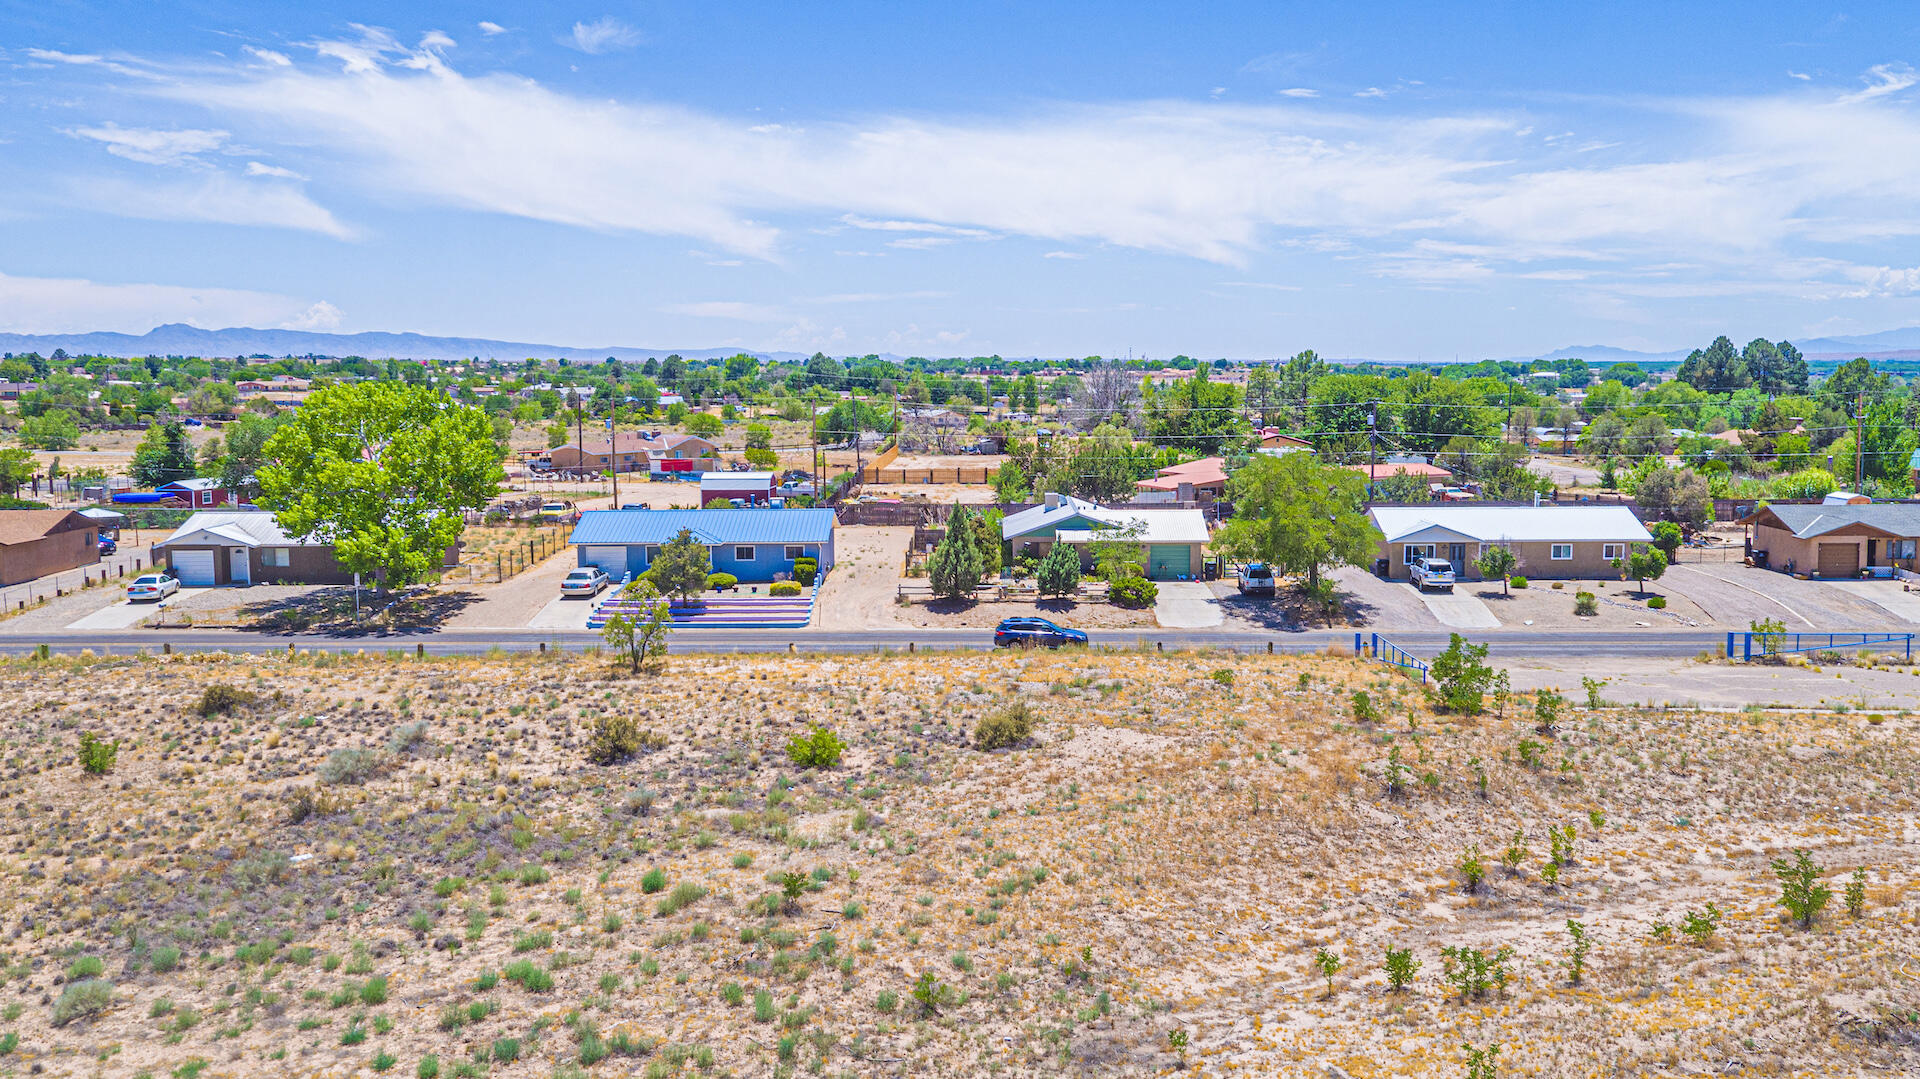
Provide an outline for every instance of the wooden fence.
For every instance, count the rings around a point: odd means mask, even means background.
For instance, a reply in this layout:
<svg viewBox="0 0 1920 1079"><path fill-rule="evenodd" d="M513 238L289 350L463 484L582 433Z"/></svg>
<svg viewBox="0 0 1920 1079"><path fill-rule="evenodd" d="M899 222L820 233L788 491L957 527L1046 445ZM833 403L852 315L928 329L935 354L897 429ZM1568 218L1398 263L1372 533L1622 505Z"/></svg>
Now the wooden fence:
<svg viewBox="0 0 1920 1079"><path fill-rule="evenodd" d="M970 468L955 467L941 468L868 468L864 482L871 484L913 485L918 484L988 484L993 470L983 466Z"/></svg>
<svg viewBox="0 0 1920 1079"><path fill-rule="evenodd" d="M895 482L893 481L882 481L876 477L899 457L900 451L897 439L882 448L881 452L862 469L861 483Z"/></svg>

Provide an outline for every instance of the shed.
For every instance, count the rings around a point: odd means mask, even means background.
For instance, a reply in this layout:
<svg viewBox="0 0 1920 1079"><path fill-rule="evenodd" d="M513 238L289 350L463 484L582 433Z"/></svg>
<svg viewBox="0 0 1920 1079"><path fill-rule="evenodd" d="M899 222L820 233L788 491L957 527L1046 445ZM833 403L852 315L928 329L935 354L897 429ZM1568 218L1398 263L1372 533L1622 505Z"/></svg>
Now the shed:
<svg viewBox="0 0 1920 1079"><path fill-rule="evenodd" d="M177 498L194 508L207 508L250 503L251 499L241 492L222 486L217 478L203 478L185 479L158 486L154 489L155 493Z"/></svg>
<svg viewBox="0 0 1920 1079"><path fill-rule="evenodd" d="M702 507L718 502L726 503L733 499L740 499L746 505L765 505L773 496L778 477L770 471L703 472L700 477L700 498Z"/></svg>
<svg viewBox="0 0 1920 1079"><path fill-rule="evenodd" d="M0 585L16 584L61 571L96 564L99 560L97 523L79 512L59 509L0 510Z"/></svg>
<svg viewBox="0 0 1920 1079"><path fill-rule="evenodd" d="M649 568L661 548L685 530L708 549L711 571L731 573L741 581L772 581L776 574L792 575L796 559L813 557L822 573L833 564L835 513L827 509L767 509L763 508L659 509L626 508L617 510L597 510L584 513L568 539L578 552L578 565L599 567L617 580L630 573L636 576Z"/></svg>

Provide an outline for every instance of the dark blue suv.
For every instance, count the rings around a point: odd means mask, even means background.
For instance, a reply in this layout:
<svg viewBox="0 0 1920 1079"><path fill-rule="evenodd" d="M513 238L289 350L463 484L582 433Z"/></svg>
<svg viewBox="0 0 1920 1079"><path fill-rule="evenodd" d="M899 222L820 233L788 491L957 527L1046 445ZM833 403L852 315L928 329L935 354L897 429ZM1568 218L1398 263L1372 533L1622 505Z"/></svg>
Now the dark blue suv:
<svg viewBox="0 0 1920 1079"><path fill-rule="evenodd" d="M1089 638L1085 632L1061 627L1045 619L1034 617L1016 617L1003 620L995 629L995 646L1026 645L1041 645L1052 647L1068 644L1086 644Z"/></svg>

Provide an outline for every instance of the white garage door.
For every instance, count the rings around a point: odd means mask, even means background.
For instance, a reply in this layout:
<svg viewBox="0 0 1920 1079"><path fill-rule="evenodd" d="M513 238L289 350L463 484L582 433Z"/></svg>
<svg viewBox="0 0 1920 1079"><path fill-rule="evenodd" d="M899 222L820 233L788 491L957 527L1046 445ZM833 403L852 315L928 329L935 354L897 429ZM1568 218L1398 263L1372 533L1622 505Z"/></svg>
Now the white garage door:
<svg viewBox="0 0 1920 1079"><path fill-rule="evenodd" d="M618 545L582 546L582 564L594 566L604 571L617 582L627 571L627 547Z"/></svg>
<svg viewBox="0 0 1920 1079"><path fill-rule="evenodd" d="M214 553L207 550L180 550L169 553L172 573L184 586L209 587L216 583Z"/></svg>

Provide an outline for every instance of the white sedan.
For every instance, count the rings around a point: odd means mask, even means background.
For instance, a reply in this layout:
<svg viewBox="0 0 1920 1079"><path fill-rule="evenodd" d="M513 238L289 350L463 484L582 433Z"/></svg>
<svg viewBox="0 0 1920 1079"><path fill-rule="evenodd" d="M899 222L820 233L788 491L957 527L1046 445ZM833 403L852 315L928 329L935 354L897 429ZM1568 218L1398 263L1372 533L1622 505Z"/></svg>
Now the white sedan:
<svg viewBox="0 0 1920 1079"><path fill-rule="evenodd" d="M148 573L138 577L127 586L126 593L128 601L162 600L178 591L181 583L175 578L165 573Z"/></svg>
<svg viewBox="0 0 1920 1079"><path fill-rule="evenodd" d="M582 567L569 572L560 585L562 596L596 596L612 582L609 575L595 567Z"/></svg>

